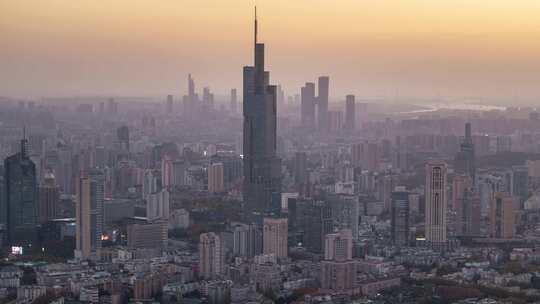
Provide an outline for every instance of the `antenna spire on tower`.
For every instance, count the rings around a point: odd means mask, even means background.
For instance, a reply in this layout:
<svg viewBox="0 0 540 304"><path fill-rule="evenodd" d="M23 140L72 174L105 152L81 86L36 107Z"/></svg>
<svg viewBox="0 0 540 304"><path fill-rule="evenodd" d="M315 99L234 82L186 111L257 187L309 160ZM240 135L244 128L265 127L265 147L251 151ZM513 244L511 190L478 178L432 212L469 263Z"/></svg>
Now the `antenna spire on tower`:
<svg viewBox="0 0 540 304"><path fill-rule="evenodd" d="M257 8L255 5L255 11L254 28L254 43L256 44L258 40L257 41L258 31L257 12Z"/></svg>

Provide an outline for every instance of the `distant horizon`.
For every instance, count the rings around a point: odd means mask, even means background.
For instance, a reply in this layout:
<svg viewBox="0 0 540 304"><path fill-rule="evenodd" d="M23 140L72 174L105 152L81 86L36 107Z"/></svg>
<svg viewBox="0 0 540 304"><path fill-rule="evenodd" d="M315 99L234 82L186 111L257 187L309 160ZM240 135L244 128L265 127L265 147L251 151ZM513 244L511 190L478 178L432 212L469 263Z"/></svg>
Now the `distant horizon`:
<svg viewBox="0 0 540 304"><path fill-rule="evenodd" d="M185 76L191 71L200 89L207 85L218 94L241 86L242 67L250 63L253 55L251 51L253 7L256 3L259 9L261 41L267 44L268 68L272 73L271 83L282 84L287 95L297 94L304 82L314 82L319 75L330 75L330 95L336 98L350 94L367 98L371 96L416 96L422 98L473 96L484 99L499 98L534 104L533 99L540 97L537 87L540 64L537 59L540 48L538 40L540 21L534 14L540 3L530 0L515 3L499 0L485 2L449 1L426 2L414 0L403 4L388 0L368 1L339 0L331 3L323 0L274 1L270 2L199 0L153 2L145 0L135 3L125 0L117 0L105 5L88 0L77 1L77 5L65 0L51 1L6 0L0 3L0 34L3 38L3 46L0 50L0 96L19 98L39 98L43 96L85 96L89 95L138 96L181 95L185 89Z"/></svg>

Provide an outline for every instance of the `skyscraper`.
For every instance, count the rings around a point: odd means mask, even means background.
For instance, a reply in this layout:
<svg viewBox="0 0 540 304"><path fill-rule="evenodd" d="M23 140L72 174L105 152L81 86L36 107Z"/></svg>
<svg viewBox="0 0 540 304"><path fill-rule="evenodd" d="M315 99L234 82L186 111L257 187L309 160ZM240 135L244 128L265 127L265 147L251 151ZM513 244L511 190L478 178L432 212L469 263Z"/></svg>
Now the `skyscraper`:
<svg viewBox="0 0 540 304"><path fill-rule="evenodd" d="M318 126L319 130L324 131L328 131L328 114L329 92L329 76L322 76L318 78L318 93L317 100Z"/></svg>
<svg viewBox="0 0 540 304"><path fill-rule="evenodd" d="M21 148L20 152L6 158L4 162L4 187L5 195L1 212L7 216L1 219L4 221L7 234L7 243L12 246L30 247L37 242L38 208L38 197L36 171L36 166L30 159L27 153L27 141L24 136L21 142Z"/></svg>
<svg viewBox="0 0 540 304"><path fill-rule="evenodd" d="M263 231L263 254L274 254L278 258L286 258L288 254L287 240L288 234L288 222L286 218L264 218Z"/></svg>
<svg viewBox="0 0 540 304"><path fill-rule="evenodd" d="M232 88L230 94L230 109L232 113L236 114L237 112L237 90L234 88Z"/></svg>
<svg viewBox="0 0 540 304"><path fill-rule="evenodd" d="M129 148L130 150L129 143L130 139L129 134L129 130L128 126L125 125L120 127L117 130L117 141L119 145L120 150L124 153L129 153Z"/></svg>
<svg viewBox="0 0 540 304"><path fill-rule="evenodd" d="M511 194L519 200L520 208L525 201L529 198L529 177L528 170L527 166L512 166L511 185Z"/></svg>
<svg viewBox="0 0 540 304"><path fill-rule="evenodd" d="M315 83L306 83L304 87L301 88L301 123L302 127L312 129L315 127L315 105L316 101L315 92Z"/></svg>
<svg viewBox="0 0 540 304"><path fill-rule="evenodd" d="M456 216L455 221L455 235L466 236L478 235L480 226L481 215L480 198L474 190L471 177L467 175L458 175L454 177L452 190L453 194L453 201L452 208L455 212Z"/></svg>
<svg viewBox="0 0 540 304"><path fill-rule="evenodd" d="M170 215L170 193L167 188L162 190L148 195L147 199L146 214L148 221L164 220L168 220Z"/></svg>
<svg viewBox="0 0 540 304"><path fill-rule="evenodd" d="M103 228L103 214L104 192L104 177L102 172L97 170L92 170L88 173L83 173L76 183L76 246L75 257L82 259L97 258L98 251L101 247L101 240Z"/></svg>
<svg viewBox="0 0 540 304"><path fill-rule="evenodd" d="M391 232L392 240L395 245L402 246L407 246L409 239L409 215L410 211L409 204L409 192L405 190L405 187L396 187L394 192L392 192L391 197Z"/></svg>
<svg viewBox="0 0 540 304"><path fill-rule="evenodd" d="M55 176L51 172L47 172L44 176L43 184L39 188L39 213L40 223L44 223L51 220L55 218L57 214L57 206L59 198L59 188L56 182Z"/></svg>
<svg viewBox="0 0 540 304"><path fill-rule="evenodd" d="M342 229L338 232L325 235L324 260L331 260L342 261L351 260L352 258L353 238L351 229Z"/></svg>
<svg viewBox="0 0 540 304"><path fill-rule="evenodd" d="M192 74L188 74L188 94L183 96L183 102L184 112L188 114L188 115L195 114L196 111L198 106L198 96L195 92L195 83L191 75Z"/></svg>
<svg viewBox="0 0 540 304"><path fill-rule="evenodd" d="M513 238L515 231L515 216L514 211L517 204L518 198L509 195L505 193L499 193L501 192L495 194L491 202L490 211L490 236L494 238Z"/></svg>
<svg viewBox="0 0 540 304"><path fill-rule="evenodd" d="M223 163L213 163L209 165L208 170L208 191L212 193L217 193L222 192L225 190L224 183L224 167Z"/></svg>
<svg viewBox="0 0 540 304"><path fill-rule="evenodd" d="M218 234L211 232L207 233L200 234L199 251L199 272L201 277L207 279L213 279L221 275L224 269L224 254L222 241Z"/></svg>
<svg viewBox="0 0 540 304"><path fill-rule="evenodd" d="M322 253L324 248L324 243L325 235L333 231L332 206L328 201L317 201L310 198L300 199L300 198L293 202L289 201L289 224L301 233L304 247L309 251L315 253Z"/></svg>
<svg viewBox="0 0 540 304"><path fill-rule="evenodd" d="M272 195L281 191L281 161L276 154L277 105L276 100L276 87L269 85L269 72L264 71L264 44L257 42L257 19L255 13L254 54L254 66L245 66L243 72L244 76L243 83L243 131L244 141L243 145L244 177L243 198L247 217L252 219L254 215L263 215L271 210Z"/></svg>
<svg viewBox="0 0 540 304"><path fill-rule="evenodd" d="M462 174L468 174L472 179L473 186L475 183L476 168L475 163L475 153L473 141L471 133L471 124L466 122L465 127L465 137L463 141L460 146L460 151L457 153L455 161L456 165L455 172Z"/></svg>
<svg viewBox="0 0 540 304"><path fill-rule="evenodd" d="M355 96L353 95L348 95L346 96L345 109L345 121L344 128L348 130L354 130L355 128L355 115L356 117L355 108Z"/></svg>
<svg viewBox="0 0 540 304"><path fill-rule="evenodd" d="M440 161L431 161L426 164L425 169L426 174L425 195L426 204L425 211L425 226L426 240L430 246L432 246L437 249L444 249L446 245L447 239L446 213L447 207L446 181L447 177L447 163Z"/></svg>
<svg viewBox="0 0 540 304"><path fill-rule="evenodd" d="M166 104L166 114L172 114L173 112L173 95L167 95Z"/></svg>

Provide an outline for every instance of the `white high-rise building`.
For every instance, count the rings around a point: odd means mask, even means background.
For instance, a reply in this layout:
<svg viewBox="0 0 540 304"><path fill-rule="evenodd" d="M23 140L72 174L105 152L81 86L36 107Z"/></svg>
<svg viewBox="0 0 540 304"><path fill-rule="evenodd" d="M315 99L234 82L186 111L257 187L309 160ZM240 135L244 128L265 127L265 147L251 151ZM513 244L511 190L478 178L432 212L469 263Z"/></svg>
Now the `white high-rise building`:
<svg viewBox="0 0 540 304"><path fill-rule="evenodd" d="M159 192L150 194L147 201L147 219L150 221L159 220L157 219L165 220L169 219L170 211L170 193L167 189L163 189Z"/></svg>
<svg viewBox="0 0 540 304"><path fill-rule="evenodd" d="M429 161L425 167L426 176L425 195L426 204L425 211L425 220L426 240L428 244L436 248L443 248L446 246L447 238L447 222L446 218L447 206L447 164L442 161Z"/></svg>

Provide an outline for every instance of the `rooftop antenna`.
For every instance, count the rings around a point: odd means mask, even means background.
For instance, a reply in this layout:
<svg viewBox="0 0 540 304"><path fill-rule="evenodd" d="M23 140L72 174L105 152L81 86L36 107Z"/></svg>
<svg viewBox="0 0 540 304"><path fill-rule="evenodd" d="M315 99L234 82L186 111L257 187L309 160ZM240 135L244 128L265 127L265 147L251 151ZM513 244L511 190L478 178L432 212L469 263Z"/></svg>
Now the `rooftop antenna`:
<svg viewBox="0 0 540 304"><path fill-rule="evenodd" d="M258 30L257 13L257 7L255 5L255 12L254 29L254 41L256 45L258 40L258 38L257 40Z"/></svg>

